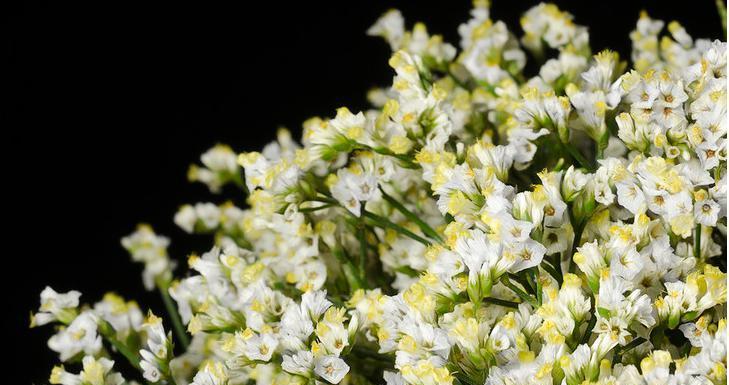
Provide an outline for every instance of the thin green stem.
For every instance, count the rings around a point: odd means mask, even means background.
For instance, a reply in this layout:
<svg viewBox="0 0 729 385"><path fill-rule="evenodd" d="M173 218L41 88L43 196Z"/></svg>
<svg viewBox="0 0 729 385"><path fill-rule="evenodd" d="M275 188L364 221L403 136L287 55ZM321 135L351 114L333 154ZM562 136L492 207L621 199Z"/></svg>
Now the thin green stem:
<svg viewBox="0 0 729 385"><path fill-rule="evenodd" d="M571 157L577 161L580 165L582 167L589 170L595 170L590 163L575 147L568 143L563 143L560 141L563 147Z"/></svg>
<svg viewBox="0 0 729 385"><path fill-rule="evenodd" d="M483 302L490 303L502 306L516 309L519 305L519 303L502 299L490 297L485 297L487 298L483 298Z"/></svg>
<svg viewBox="0 0 729 385"><path fill-rule="evenodd" d="M568 264L568 273L574 273L575 265L573 259L575 253L580 245L580 243L585 224L584 221L577 221L573 216L571 210L569 215L571 220L574 231L574 237L571 250L569 255Z"/></svg>
<svg viewBox="0 0 729 385"><path fill-rule="evenodd" d="M559 286L561 286L561 278L557 272L554 268L548 261L548 260L544 259L542 264L540 266L558 282Z"/></svg>
<svg viewBox="0 0 729 385"><path fill-rule="evenodd" d="M379 188L382 194L384 199L392 206L400 212L407 218L419 226L419 227L424 234L440 243L443 241L440 235L425 222L421 219L415 214L409 210L401 203L385 192L381 185Z"/></svg>
<svg viewBox="0 0 729 385"><path fill-rule="evenodd" d="M501 279L501 282L511 290L524 301L530 303L535 309L539 307L535 299L531 296L515 285L511 282L508 276L504 275Z"/></svg>
<svg viewBox="0 0 729 385"><path fill-rule="evenodd" d="M363 285L358 274L357 273L357 269L341 247L337 247L332 250L332 252L340 263L342 270L350 290L350 294L359 289L363 287Z"/></svg>
<svg viewBox="0 0 729 385"><path fill-rule="evenodd" d="M726 5L724 4L724 0L716 0L716 4L719 15L720 16L723 33L726 38L727 32L727 16Z"/></svg>
<svg viewBox="0 0 729 385"><path fill-rule="evenodd" d="M697 224L695 228L694 235L694 242L693 249L694 257L698 260L700 260L701 252L701 238L702 226L701 224Z"/></svg>
<svg viewBox="0 0 729 385"><path fill-rule="evenodd" d="M592 308L591 316L583 335L581 339L581 344L587 344L592 334L592 330L596 323L597 319L597 315L595 302L594 297L591 297L591 310Z"/></svg>
<svg viewBox="0 0 729 385"><path fill-rule="evenodd" d="M335 205L339 205L339 203L336 199L329 197L324 196L320 197L316 197L309 199L312 201L327 203Z"/></svg>
<svg viewBox="0 0 729 385"><path fill-rule="evenodd" d="M313 212L324 209L329 208L336 206L337 205L332 203L328 203L320 206L312 207L299 208L298 211L304 213L309 212Z"/></svg>
<svg viewBox="0 0 729 385"><path fill-rule="evenodd" d="M232 174L231 181L238 187L242 189L243 193L247 196L249 196L250 192L245 181L244 171L237 172L237 171Z"/></svg>
<svg viewBox="0 0 729 385"><path fill-rule="evenodd" d="M507 274L510 279L515 281L524 287L529 293L534 294L535 294L533 285L528 281L528 279L521 275L519 275L512 273L507 273Z"/></svg>
<svg viewBox="0 0 729 385"><path fill-rule="evenodd" d="M366 271L368 256L367 249L366 230L365 225L363 220L358 225L357 234L360 245L359 268L359 278L362 283L366 284Z"/></svg>
<svg viewBox="0 0 729 385"><path fill-rule="evenodd" d="M622 355L634 348L647 341L641 337L635 337L633 340L624 346L617 348L614 354L613 359L613 363L620 363Z"/></svg>
<svg viewBox="0 0 729 385"><path fill-rule="evenodd" d="M140 370L140 359L138 353L132 350L116 338L116 330L106 320L100 320L98 327L99 334L103 336L105 340L111 344L119 353L123 355L132 366L136 369Z"/></svg>
<svg viewBox="0 0 729 385"><path fill-rule="evenodd" d="M190 341L177 309L173 301L168 292L169 286L168 284L163 284L158 286L169 317L171 320L175 334L184 350L188 348Z"/></svg>
<svg viewBox="0 0 729 385"><path fill-rule="evenodd" d="M354 142L354 149L356 149L372 151L379 154L392 157L399 160L401 162L401 166L411 169L417 169L421 167L418 164L414 162L412 156L404 154L397 154L385 147L372 147L368 145L358 142Z"/></svg>
<svg viewBox="0 0 729 385"><path fill-rule="evenodd" d="M407 229L388 220L388 219L368 211L362 210L362 215L376 224L378 227L389 228L397 232L421 243L428 246L432 243Z"/></svg>
<svg viewBox="0 0 729 385"><path fill-rule="evenodd" d="M536 297L538 306L541 306L542 302L542 290L541 283L538 276L538 266L528 270L528 276L530 283L534 284Z"/></svg>

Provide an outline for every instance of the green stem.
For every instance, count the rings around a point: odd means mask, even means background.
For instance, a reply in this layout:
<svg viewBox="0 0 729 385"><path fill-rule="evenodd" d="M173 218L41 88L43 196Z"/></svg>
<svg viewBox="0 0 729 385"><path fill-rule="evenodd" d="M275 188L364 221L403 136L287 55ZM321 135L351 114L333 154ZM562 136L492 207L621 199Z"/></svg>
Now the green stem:
<svg viewBox="0 0 729 385"><path fill-rule="evenodd" d="M350 294L359 289L363 287L363 285L358 274L357 273L357 269L341 247L337 247L332 250L332 252L340 263L342 270L348 285L350 289Z"/></svg>
<svg viewBox="0 0 729 385"><path fill-rule="evenodd" d="M592 308L591 316L584 333L581 339L581 344L587 344L592 334L592 330L596 324L597 316L596 307L594 297L591 297L591 310Z"/></svg>
<svg viewBox="0 0 729 385"><path fill-rule="evenodd" d="M701 238L702 226L701 224L697 224L695 228L694 237L694 242L693 249L694 257L698 260L700 260L701 252Z"/></svg>
<svg viewBox="0 0 729 385"><path fill-rule="evenodd" d="M547 261L546 258L540 266L557 281L559 286L561 287L562 281L562 277L558 273L554 267L550 264L548 260Z"/></svg>
<svg viewBox="0 0 729 385"><path fill-rule="evenodd" d="M247 196L249 196L250 192L245 181L245 176L243 171L238 172L234 172L231 179L236 186L242 189L243 193Z"/></svg>
<svg viewBox="0 0 729 385"><path fill-rule="evenodd" d="M535 309L539 307L535 299L518 287L511 282L508 276L504 275L501 279L501 282L510 289L518 296L524 301L530 303Z"/></svg>
<svg viewBox="0 0 729 385"><path fill-rule="evenodd" d="M590 163L575 147L568 143L564 143L560 141L563 148L571 157L579 163L581 167L591 171L594 170Z"/></svg>
<svg viewBox="0 0 729 385"><path fill-rule="evenodd" d="M362 283L366 284L366 267L368 258L367 249L366 231L364 221L361 221L358 225L358 231L357 229L358 238L360 245L359 268L359 278Z"/></svg>
<svg viewBox="0 0 729 385"><path fill-rule="evenodd" d="M521 285L530 293L527 294L535 294L535 290L534 286L530 283L528 279L523 276L512 273L507 273L507 274L510 279L515 281Z"/></svg>
<svg viewBox="0 0 729 385"><path fill-rule="evenodd" d="M397 159L401 162L401 166L405 168L412 169L418 169L421 167L416 163L414 162L412 156L404 154L397 154L385 147L372 147L368 145L358 142L354 142L354 149L356 149L372 151L381 155L389 156Z"/></svg>
<svg viewBox="0 0 729 385"><path fill-rule="evenodd" d="M542 290L541 283L538 276L538 267L534 267L528 271L528 277L531 283L533 283L535 287L535 292L538 306L542 306Z"/></svg>
<svg viewBox="0 0 729 385"><path fill-rule="evenodd" d="M106 320L101 320L98 325L98 331L119 353L123 355L132 366L136 369L140 370L140 359L137 353L116 338L116 331Z"/></svg>
<svg viewBox="0 0 729 385"><path fill-rule="evenodd" d="M581 240L583 231L585 226L584 221L579 221L575 220L570 210L570 217L574 231L574 237L571 250L569 256L568 273L574 273L575 265L573 259L575 253L580 245L579 243Z"/></svg>
<svg viewBox="0 0 729 385"><path fill-rule="evenodd" d="M716 0L716 4L717 8L721 21L723 33L726 38L727 32L727 16L726 5L724 4L724 0Z"/></svg>
<svg viewBox="0 0 729 385"><path fill-rule="evenodd" d="M406 155L402 154L397 154L387 149L375 148L372 150L379 154L393 157L400 160L401 164L404 168L413 169L419 169L420 167L419 165L413 162L412 158Z"/></svg>
<svg viewBox="0 0 729 385"><path fill-rule="evenodd" d="M392 206L400 212L407 218L413 222L418 225L421 230L425 234L431 238L438 241L440 243L442 243L442 239L439 234L426 223L422 220L415 214L407 209L405 206L385 192L381 185L379 188L382 194L384 199Z"/></svg>
<svg viewBox="0 0 729 385"><path fill-rule="evenodd" d="M659 349L663 346L662 342L665 337L666 324L662 322L654 327L649 336L649 340L653 345L655 349Z"/></svg>
<svg viewBox="0 0 729 385"><path fill-rule="evenodd" d="M168 284L163 284L158 286L169 317L171 320L176 336L184 350L187 350L190 340L182 323L180 316L174 303L168 292L169 286Z"/></svg>
<svg viewBox="0 0 729 385"><path fill-rule="evenodd" d="M363 210L362 215L367 218L374 222L377 226L385 228L389 228L398 232L399 233L419 242L427 246L431 245L431 242L421 237L407 229L390 221L386 218L382 217L378 215L365 210Z"/></svg>
<svg viewBox="0 0 729 385"><path fill-rule="evenodd" d="M312 201L327 203L335 205L339 205L339 202L335 199L330 197L322 196L320 197L316 197L309 199Z"/></svg>
<svg viewBox="0 0 729 385"><path fill-rule="evenodd" d="M609 142L610 133L607 129L606 131L599 139L596 143L597 148L596 155L596 159L603 159L605 150L608 146Z"/></svg>
<svg viewBox="0 0 729 385"><path fill-rule="evenodd" d="M636 337L629 343L622 347L619 347L615 352L613 358L613 364L621 362L621 358L623 354L632 349L647 341L641 337Z"/></svg>
<svg viewBox="0 0 729 385"><path fill-rule="evenodd" d="M518 308L519 303L492 297L485 297L487 298L483 298L483 302L490 303L502 306L516 309L517 308Z"/></svg>
<svg viewBox="0 0 729 385"><path fill-rule="evenodd" d="M309 212L313 212L324 209L329 208L336 206L336 205L332 203L328 203L320 206L312 207L299 208L298 211L304 213Z"/></svg>
<svg viewBox="0 0 729 385"><path fill-rule="evenodd" d="M450 68L446 68L445 72L448 76L452 78L457 85L464 89L471 91L475 88L460 79L452 72Z"/></svg>

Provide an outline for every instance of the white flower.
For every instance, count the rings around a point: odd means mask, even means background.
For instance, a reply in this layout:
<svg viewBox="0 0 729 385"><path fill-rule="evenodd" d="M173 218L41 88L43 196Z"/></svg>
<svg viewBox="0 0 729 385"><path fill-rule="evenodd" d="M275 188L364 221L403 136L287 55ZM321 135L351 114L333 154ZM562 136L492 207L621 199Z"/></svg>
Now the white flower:
<svg viewBox="0 0 729 385"><path fill-rule="evenodd" d="M646 206L645 198L642 190L637 184L627 181L625 182L620 182L615 184L617 192L618 202L621 206L626 208L634 214L639 214L645 212Z"/></svg>
<svg viewBox="0 0 729 385"><path fill-rule="evenodd" d="M217 227L220 222L220 218L221 214L220 209L215 204L211 203L199 203L195 205L196 216L200 221L206 229L213 229Z"/></svg>
<svg viewBox="0 0 729 385"><path fill-rule="evenodd" d="M572 202L583 190L591 177L572 165L565 171L562 181L561 192L562 196L566 202Z"/></svg>
<svg viewBox="0 0 729 385"><path fill-rule="evenodd" d="M252 361L262 361L266 362L270 360L278 345L278 340L272 335L268 333L263 333L265 334L251 336L245 339L244 346L245 346L243 351L247 358Z"/></svg>
<svg viewBox="0 0 729 385"><path fill-rule="evenodd" d="M102 348L102 339L97 332L97 323L98 317L90 311L84 311L73 320L68 327L62 329L48 340L48 344L49 348L59 353L59 357L61 361L66 361L83 352L88 355L96 355Z"/></svg>
<svg viewBox="0 0 729 385"><path fill-rule="evenodd" d="M125 383L124 378L118 373L112 371L114 361L102 357L97 359L92 356L88 355L83 357L82 362L83 368L78 375L67 372L62 366L57 366L53 368L49 381L51 384L72 385L121 385Z"/></svg>
<svg viewBox="0 0 729 385"><path fill-rule="evenodd" d="M194 375L193 382L189 385L227 385L229 377L228 375L228 371L222 363L218 362L208 362Z"/></svg>
<svg viewBox="0 0 729 385"><path fill-rule="evenodd" d="M193 233L195 224L197 221L197 215L195 210L193 206L189 205L183 205L174 216L174 223L188 233Z"/></svg>
<svg viewBox="0 0 729 385"><path fill-rule="evenodd" d="M393 9L383 14L367 31L367 34L371 36L381 36L387 41L393 51L399 49L405 32L404 27L404 20L400 11Z"/></svg>
<svg viewBox="0 0 729 385"><path fill-rule="evenodd" d="M376 176L372 174L367 174L361 171L357 173L344 169L340 169L337 174L337 181L331 190L333 196L339 203L356 216L361 216L361 203L371 200L379 195L378 184L378 180Z"/></svg>
<svg viewBox="0 0 729 385"><path fill-rule="evenodd" d="M142 325L144 317L136 302L131 301L127 302L121 297L113 293L104 294L103 301L97 302L94 306L94 312L102 319L110 324L117 333L117 339L124 341L132 333L139 331Z"/></svg>
<svg viewBox="0 0 729 385"><path fill-rule="evenodd" d="M334 356L322 356L324 357L317 358L314 369L315 374L332 384L338 384L349 371L350 367L341 358Z"/></svg>
<svg viewBox="0 0 729 385"><path fill-rule="evenodd" d="M281 366L283 370L289 373L310 377L314 366L314 356L310 351L306 350L296 351L294 354L284 354Z"/></svg>
<svg viewBox="0 0 729 385"><path fill-rule="evenodd" d="M699 201L694 204L694 215L697 222L703 225L708 226L715 226L717 222L720 210L720 205L713 200L709 199L707 200Z"/></svg>
<svg viewBox="0 0 729 385"><path fill-rule="evenodd" d="M137 228L135 232L126 237L122 238L121 243L124 248L130 253L133 261L144 263L145 267L143 274L143 280L146 290L153 290L157 280L161 280L165 281L171 279L171 273L172 265L167 254L167 248L169 245L169 239L163 236L157 236L150 226L141 223Z"/></svg>
<svg viewBox="0 0 729 385"><path fill-rule="evenodd" d="M216 145L201 155L200 159L203 164L211 170L217 172L225 172L232 173L237 171L237 158L229 147L225 145Z"/></svg>
<svg viewBox="0 0 729 385"><path fill-rule="evenodd" d="M509 254L506 260L514 259L513 263L508 270L515 273L539 265L543 259L546 249L543 245L531 239L526 239L520 244L515 245L504 250L505 254Z"/></svg>
<svg viewBox="0 0 729 385"><path fill-rule="evenodd" d="M143 325L143 329L146 337L143 344L143 348L139 352L141 358L140 365L143 370L143 377L147 380L153 382L157 382L168 377L169 373L163 368L168 368L171 357L171 342L169 338L165 333L162 323L162 319L156 316L150 312Z"/></svg>
<svg viewBox="0 0 729 385"><path fill-rule="evenodd" d="M201 168L196 166L191 166L188 172L188 179L191 181L197 181L206 184L212 193L216 193L220 191L223 185L238 178L239 169L237 163L237 156L231 148L225 145L216 145L201 155L200 159L205 167Z"/></svg>
<svg viewBox="0 0 729 385"><path fill-rule="evenodd" d="M617 254L612 256L610 265L611 273L629 281L633 280L640 272L644 265L643 258L633 247L625 253Z"/></svg>
<svg viewBox="0 0 729 385"><path fill-rule="evenodd" d="M57 320L64 324L68 324L76 317L79 300L81 293L77 291L73 290L66 293L58 293L47 285L46 288L41 292L40 299L41 304L38 313L31 316L31 327L44 325Z"/></svg>
<svg viewBox="0 0 729 385"><path fill-rule="evenodd" d="M301 298L301 307L303 314L306 314L311 320L316 321L333 305L326 297L327 291L310 291L303 294Z"/></svg>

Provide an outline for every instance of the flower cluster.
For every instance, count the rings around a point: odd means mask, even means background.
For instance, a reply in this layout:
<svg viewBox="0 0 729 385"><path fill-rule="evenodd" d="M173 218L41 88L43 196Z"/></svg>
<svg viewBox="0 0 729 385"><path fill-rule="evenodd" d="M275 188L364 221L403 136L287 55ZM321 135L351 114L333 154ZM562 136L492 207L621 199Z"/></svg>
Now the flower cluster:
<svg viewBox="0 0 729 385"><path fill-rule="evenodd" d="M189 255L187 273L174 275L175 263L167 253L169 241L144 224L121 242L134 261L144 263L144 287L162 291L172 332L152 312L145 318L137 304L110 293L94 306L80 304L78 292L58 293L47 287L30 326L55 323L59 330L47 343L66 365L82 364L79 375L57 366L49 377L52 384L117 385L125 382L110 358L127 360L139 373L130 376L150 384L203 385L268 384L500 385L513 384L726 384L727 63L726 42L693 39L679 23L655 20L643 13L630 37L633 43L630 65L612 51L591 52L588 30L552 4L540 4L524 13L521 37L491 16L488 1L476 0L469 20L459 26L459 49L417 22L409 31L399 11L388 11L367 32L384 38L394 51L389 63L395 73L391 87L370 90L371 109L355 113L342 106L332 118L315 117L304 122L300 143L285 129L260 152L237 153L221 144L201 156L202 166L191 166L189 177L218 192L230 183L245 193L246 207L205 202L182 206L173 221L187 233L214 234L214 244L207 253ZM538 74L525 74L527 58L538 62Z"/></svg>

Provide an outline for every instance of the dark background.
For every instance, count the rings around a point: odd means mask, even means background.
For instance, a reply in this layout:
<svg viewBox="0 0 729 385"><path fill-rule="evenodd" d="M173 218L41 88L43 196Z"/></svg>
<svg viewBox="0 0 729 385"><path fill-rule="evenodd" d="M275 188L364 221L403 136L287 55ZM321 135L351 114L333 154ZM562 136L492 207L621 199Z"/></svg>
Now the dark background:
<svg viewBox="0 0 729 385"><path fill-rule="evenodd" d="M51 366L58 361L45 345L52 328L28 330L28 312L37 308L39 292L48 284L60 291L81 290L85 302L95 302L109 289L162 313L163 309L157 294L143 291L139 266L131 263L118 241L141 221L151 223L158 232L172 237L171 254L183 262L188 252L204 252L211 243L204 237L187 236L172 224L172 216L181 204L210 199L205 186L186 182L186 169L209 147L221 141L239 151L258 149L273 138L277 126L287 126L299 137L301 122L312 115L332 116L336 107L346 105L355 111L366 107L365 91L374 85L388 85L393 74L386 64L390 49L382 40L365 36L365 31L387 8L400 8L410 27L414 21L425 21L431 33L442 33L454 46L459 42L456 27L468 19L469 1L427 3L388 0L349 2L258 2L254 5L186 4L174 2L24 3L4 14L5 50L11 65L1 86L7 92L2 111L4 134L4 206L3 279L3 330L13 345L2 350L13 354L18 363L4 369L18 383L46 383ZM695 0L673 8L660 1L558 1L560 7L574 13L576 23L589 26L593 52L610 46L628 58L630 47L629 34L642 8L655 18L679 20L694 37L721 38L721 28L713 0ZM520 37L518 18L535 2L495 0L491 18L504 21ZM236 191L227 190L223 196L241 200Z"/></svg>

